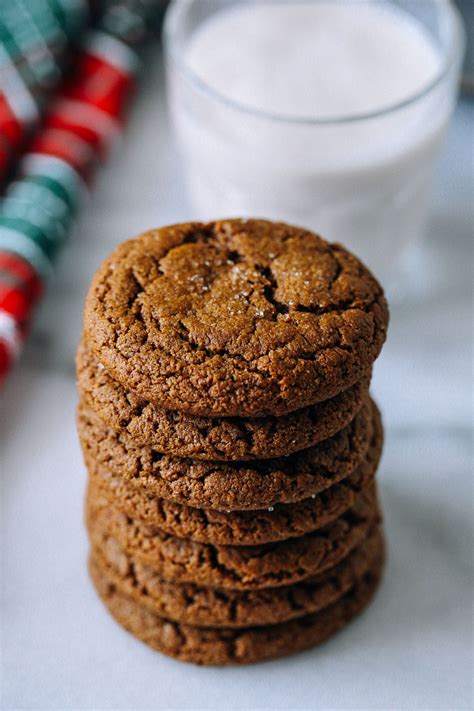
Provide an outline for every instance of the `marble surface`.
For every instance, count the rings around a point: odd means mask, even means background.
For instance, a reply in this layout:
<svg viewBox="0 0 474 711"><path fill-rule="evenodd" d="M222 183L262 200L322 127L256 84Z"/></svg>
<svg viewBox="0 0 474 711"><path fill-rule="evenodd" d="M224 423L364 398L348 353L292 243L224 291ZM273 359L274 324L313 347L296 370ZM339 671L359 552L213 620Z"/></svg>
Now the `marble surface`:
<svg viewBox="0 0 474 711"><path fill-rule="evenodd" d="M74 427L75 392L73 354L80 333L82 299L97 264L118 242L152 225L190 218L164 104L161 67L158 59L148 64L143 89L130 118L128 133L100 177L37 318L31 340L3 395L1 445L2 623L2 709L106 710L185 709L376 709L460 711L474 707L470 676L473 668L472 591L473 506L470 372L472 351L471 308L472 212L472 105L460 104L450 131L438 173L429 236L416 258L414 289L393 308L389 341L376 367L374 390L384 414L388 437L379 475L389 546L389 558L383 586L370 609L348 629L322 648L284 660L242 669L207 670L181 664L156 654L125 633L109 618L93 592L86 573L87 544L81 517L85 477Z"/></svg>

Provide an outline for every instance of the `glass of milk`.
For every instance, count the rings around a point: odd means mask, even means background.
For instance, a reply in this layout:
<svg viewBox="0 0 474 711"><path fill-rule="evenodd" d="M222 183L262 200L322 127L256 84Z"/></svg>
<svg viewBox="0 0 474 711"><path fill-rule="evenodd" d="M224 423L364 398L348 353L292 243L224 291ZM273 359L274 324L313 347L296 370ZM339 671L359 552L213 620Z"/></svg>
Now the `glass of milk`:
<svg viewBox="0 0 474 711"><path fill-rule="evenodd" d="M402 253L421 236L427 217L434 165L456 97L464 40L461 22L450 0L256 0L249 2L226 0L173 0L164 25L170 110L185 163L190 198L196 219L236 216L260 216L307 226L332 241L340 241L364 258L384 283L393 278Z"/></svg>

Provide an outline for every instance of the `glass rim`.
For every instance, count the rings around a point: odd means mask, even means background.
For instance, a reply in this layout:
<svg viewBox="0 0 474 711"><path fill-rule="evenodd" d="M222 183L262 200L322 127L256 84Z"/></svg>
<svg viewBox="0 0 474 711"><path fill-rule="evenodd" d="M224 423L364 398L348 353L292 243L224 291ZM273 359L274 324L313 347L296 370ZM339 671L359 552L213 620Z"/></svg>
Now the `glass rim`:
<svg viewBox="0 0 474 711"><path fill-rule="evenodd" d="M417 92L401 100L378 109L365 112L327 117L299 116L288 114L269 112L230 98L216 90L192 70L182 58L182 53L176 47L176 38L182 14L197 0L173 0L166 13L163 26L163 35L167 61L171 60L186 79L202 94L226 107L257 118L269 121L299 125L333 125L360 122L380 118L406 108L427 96L441 84L452 68L462 58L466 41L464 28L459 11L451 0L438 0L439 7L444 11L444 23L448 26L449 36L448 46L443 53L443 61L438 73L433 80ZM297 0L301 4L307 4L314 0ZM289 0L273 0L281 5Z"/></svg>

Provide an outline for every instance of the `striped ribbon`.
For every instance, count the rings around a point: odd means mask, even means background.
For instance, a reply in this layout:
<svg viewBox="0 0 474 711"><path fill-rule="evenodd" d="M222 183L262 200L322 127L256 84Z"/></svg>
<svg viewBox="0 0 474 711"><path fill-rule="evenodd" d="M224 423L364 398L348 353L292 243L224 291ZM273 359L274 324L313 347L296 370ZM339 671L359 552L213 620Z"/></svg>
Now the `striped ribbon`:
<svg viewBox="0 0 474 711"><path fill-rule="evenodd" d="M16 179L9 183L0 205L0 379L5 376L20 351L26 337L34 308L43 293L46 281L54 266L59 249L70 232L71 224L99 164L106 158L113 140L122 132L121 119L135 85L140 62L138 52L163 5L162 0L108 1L97 26L87 32L72 57L70 69L44 111L41 128L33 136L24 155L19 162ZM11 149L18 145L30 123L36 121L40 106L38 96L53 82L53 68L45 61L43 68L37 67L34 78L29 66L33 62L24 60L18 48L30 48L30 60L35 46L41 57L45 44L50 47L52 58L61 45L59 26L63 39L76 30L87 4L78 0L39 0L39 4L48 4L50 13L33 18L48 40L42 46L34 33L12 32L20 26L13 21L12 13L1 13L4 2L0 1L0 23L8 28L13 39L9 47L10 65L15 67L14 82L23 87L8 104L10 115L0 106L0 133ZM4 98L13 96L11 87L8 92L4 88Z"/></svg>

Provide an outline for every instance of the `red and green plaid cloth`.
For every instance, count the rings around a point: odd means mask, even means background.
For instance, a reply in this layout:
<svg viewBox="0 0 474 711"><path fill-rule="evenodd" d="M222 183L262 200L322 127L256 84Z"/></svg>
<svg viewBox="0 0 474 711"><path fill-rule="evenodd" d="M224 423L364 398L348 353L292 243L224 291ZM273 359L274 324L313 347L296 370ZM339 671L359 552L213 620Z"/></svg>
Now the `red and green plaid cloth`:
<svg viewBox="0 0 474 711"><path fill-rule="evenodd" d="M0 200L0 381L4 378L20 351L26 337L34 309L44 290L48 274L52 271L58 251L69 233L72 221L98 165L106 158L110 144L122 129L120 121L135 84L140 50L163 8L162 0L0 0L0 179L3 188Z"/></svg>

